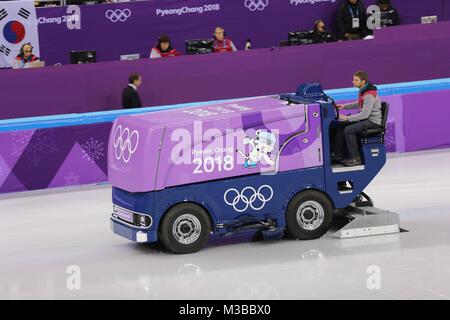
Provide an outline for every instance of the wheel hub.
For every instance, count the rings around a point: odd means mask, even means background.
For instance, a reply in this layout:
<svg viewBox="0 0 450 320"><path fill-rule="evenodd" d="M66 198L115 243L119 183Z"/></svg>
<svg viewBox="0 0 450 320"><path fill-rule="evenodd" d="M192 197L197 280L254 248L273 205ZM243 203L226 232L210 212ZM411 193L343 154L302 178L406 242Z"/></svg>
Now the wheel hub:
<svg viewBox="0 0 450 320"><path fill-rule="evenodd" d="M315 230L321 226L324 220L324 210L321 204L315 201L310 200L305 202L301 204L297 211L296 217L299 224L302 228L306 230L311 231Z"/></svg>
<svg viewBox="0 0 450 320"><path fill-rule="evenodd" d="M201 232L201 224L198 218L191 214L183 214L175 220L173 225L172 232L174 237L179 243L186 244L191 244L198 240L200 236Z"/></svg>

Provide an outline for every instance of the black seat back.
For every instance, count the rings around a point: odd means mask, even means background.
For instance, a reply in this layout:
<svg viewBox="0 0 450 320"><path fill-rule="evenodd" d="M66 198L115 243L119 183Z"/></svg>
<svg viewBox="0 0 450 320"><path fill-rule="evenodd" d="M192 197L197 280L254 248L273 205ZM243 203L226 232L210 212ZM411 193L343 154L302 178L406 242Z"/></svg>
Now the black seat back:
<svg viewBox="0 0 450 320"><path fill-rule="evenodd" d="M382 121L382 122L381 125L383 129L383 135L384 133L385 132L388 118L389 108L389 104L386 102L381 102Z"/></svg>
<svg viewBox="0 0 450 320"><path fill-rule="evenodd" d="M382 121L381 125L377 128L373 129L367 129L360 133L359 137L364 138L376 136L380 136L380 134L383 138L385 133L386 128L389 110L389 104L386 102L381 102Z"/></svg>

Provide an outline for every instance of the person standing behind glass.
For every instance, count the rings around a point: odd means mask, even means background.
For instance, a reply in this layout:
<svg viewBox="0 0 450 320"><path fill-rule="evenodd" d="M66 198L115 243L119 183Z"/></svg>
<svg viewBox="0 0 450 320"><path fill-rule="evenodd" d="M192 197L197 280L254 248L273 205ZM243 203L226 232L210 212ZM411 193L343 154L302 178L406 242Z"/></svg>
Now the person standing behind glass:
<svg viewBox="0 0 450 320"><path fill-rule="evenodd" d="M367 20L366 9L362 1L363 0L344 0L345 2L339 7L336 19L337 26L338 32L338 38L341 40L348 40L361 39L371 34L367 27Z"/></svg>
<svg viewBox="0 0 450 320"><path fill-rule="evenodd" d="M392 5L390 0L377 0L377 4L380 9L381 19L381 26L383 27L399 25L400 21L399 13L398 12Z"/></svg>

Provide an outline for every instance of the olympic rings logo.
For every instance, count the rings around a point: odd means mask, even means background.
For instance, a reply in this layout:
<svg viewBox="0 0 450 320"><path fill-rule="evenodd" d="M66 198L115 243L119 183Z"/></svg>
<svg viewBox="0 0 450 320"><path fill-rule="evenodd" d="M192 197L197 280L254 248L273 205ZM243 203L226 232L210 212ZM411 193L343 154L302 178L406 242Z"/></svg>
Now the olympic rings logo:
<svg viewBox="0 0 450 320"><path fill-rule="evenodd" d="M121 22L125 22L131 15L131 10L127 8L122 10L121 9L111 10L107 10L105 13L105 17L114 23L119 21Z"/></svg>
<svg viewBox="0 0 450 320"><path fill-rule="evenodd" d="M245 7L247 7L250 11L254 11L258 10L261 11L265 9L269 4L269 0L245 0L244 3Z"/></svg>
<svg viewBox="0 0 450 320"><path fill-rule="evenodd" d="M117 160L123 159L124 162L127 163L130 161L131 157L136 151L138 146L139 140L139 132L136 130L131 131L127 126L124 130L120 124L116 129L113 137L114 141L113 145L115 150L115 156Z"/></svg>
<svg viewBox="0 0 450 320"><path fill-rule="evenodd" d="M254 210L258 211L264 208L265 204L272 199L273 195L273 189L268 185L262 185L256 190L255 188L248 186L243 189L239 192L237 189L233 188L228 189L224 194L224 200L226 204L233 207L235 211L240 212L246 211L249 207ZM232 199L230 202L230 197Z"/></svg>

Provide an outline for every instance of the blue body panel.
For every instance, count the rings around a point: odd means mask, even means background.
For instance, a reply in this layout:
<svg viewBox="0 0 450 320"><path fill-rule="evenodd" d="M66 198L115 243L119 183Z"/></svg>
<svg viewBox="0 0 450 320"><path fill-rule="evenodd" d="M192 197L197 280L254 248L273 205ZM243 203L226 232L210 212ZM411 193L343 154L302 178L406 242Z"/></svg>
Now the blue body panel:
<svg viewBox="0 0 450 320"><path fill-rule="evenodd" d="M179 203L190 202L198 204L205 208L210 214L214 233L221 234L231 231L228 227L244 221L261 221L270 218L274 219L278 227L282 228L286 225L284 215L287 206L292 196L305 189L314 189L326 193L323 167L317 167L280 173L273 175L254 175L203 183L194 184L164 189L165 190L145 193L129 193L113 187L113 203L126 209L151 215L153 219L152 225L147 231L156 234L160 221L168 209ZM227 197L228 203L232 203L237 194L245 190L242 194L249 199L259 188L261 196L252 202L252 206L248 205L242 199L233 205L226 204L224 195L229 190ZM135 235L140 229L130 227L133 231L131 236L122 230L118 233L113 227L113 231L128 239L135 241ZM121 223L112 221L113 225ZM247 210L239 212L247 206ZM219 224L224 226L218 229ZM134 197L138 200L133 201Z"/></svg>

